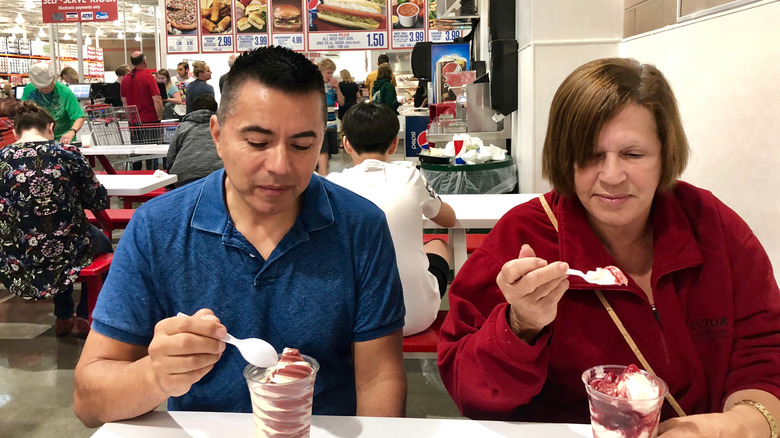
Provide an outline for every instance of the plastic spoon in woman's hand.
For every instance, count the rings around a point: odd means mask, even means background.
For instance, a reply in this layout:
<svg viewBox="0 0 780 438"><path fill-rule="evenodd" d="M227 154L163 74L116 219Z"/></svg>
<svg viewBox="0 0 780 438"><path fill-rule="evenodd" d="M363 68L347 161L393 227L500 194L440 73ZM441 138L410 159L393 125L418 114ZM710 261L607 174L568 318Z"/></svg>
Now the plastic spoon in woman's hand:
<svg viewBox="0 0 780 438"><path fill-rule="evenodd" d="M569 275L576 275L586 280L587 282L599 285L627 285L628 283L626 277L620 269L615 266L609 266L602 268L598 268L594 271L588 271L587 273L574 269L569 269L566 273Z"/></svg>
<svg viewBox="0 0 780 438"><path fill-rule="evenodd" d="M251 364L261 368L267 368L276 364L278 359L278 354L271 344L264 340L257 338L238 339L228 334L221 340L227 343L234 345L245 359ZM176 316L188 316L180 312Z"/></svg>

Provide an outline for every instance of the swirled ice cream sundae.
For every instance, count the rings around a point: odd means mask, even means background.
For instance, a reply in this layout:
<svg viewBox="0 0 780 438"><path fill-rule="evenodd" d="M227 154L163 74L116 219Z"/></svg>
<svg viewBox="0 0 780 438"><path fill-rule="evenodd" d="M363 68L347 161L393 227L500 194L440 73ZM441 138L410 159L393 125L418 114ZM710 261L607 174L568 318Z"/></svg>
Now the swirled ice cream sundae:
<svg viewBox="0 0 780 438"><path fill-rule="evenodd" d="M276 365L269 368L260 368L250 365L244 370L251 396L255 421L256 437L309 437L315 376L320 365L312 358L301 355L297 349L285 348Z"/></svg>
<svg viewBox="0 0 780 438"><path fill-rule="evenodd" d="M656 438L660 413L664 398L668 390L666 385L660 378L641 370L633 364L627 367L619 366L601 366L588 369L582 376L588 394L593 432L594 438Z"/></svg>

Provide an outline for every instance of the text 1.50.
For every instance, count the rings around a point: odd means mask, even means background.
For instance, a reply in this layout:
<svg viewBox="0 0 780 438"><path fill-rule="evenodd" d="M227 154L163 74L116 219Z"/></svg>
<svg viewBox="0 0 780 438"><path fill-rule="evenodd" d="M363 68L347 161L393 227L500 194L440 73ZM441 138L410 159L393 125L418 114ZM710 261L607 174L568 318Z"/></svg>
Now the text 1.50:
<svg viewBox="0 0 780 438"><path fill-rule="evenodd" d="M383 33L370 33L366 35L368 42L368 47L384 47L385 43L385 38Z"/></svg>

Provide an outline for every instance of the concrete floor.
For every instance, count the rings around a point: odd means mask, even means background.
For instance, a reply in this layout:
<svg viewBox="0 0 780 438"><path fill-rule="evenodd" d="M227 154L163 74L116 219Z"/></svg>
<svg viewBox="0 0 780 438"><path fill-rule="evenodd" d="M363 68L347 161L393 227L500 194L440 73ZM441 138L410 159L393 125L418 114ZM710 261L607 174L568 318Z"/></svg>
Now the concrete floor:
<svg viewBox="0 0 780 438"><path fill-rule="evenodd" d="M37 301L27 301L12 295L0 285L0 438L79 438L91 436L95 430L84 427L73 413L73 371L80 355L84 341L70 337L58 338L54 335L53 303L49 300ZM408 384L407 413L408 417L456 417L460 414L443 387L434 360L405 360ZM343 151L330 159L331 172L351 166L351 160ZM80 295L78 285L74 296L77 301ZM115 234L115 244L119 237Z"/></svg>

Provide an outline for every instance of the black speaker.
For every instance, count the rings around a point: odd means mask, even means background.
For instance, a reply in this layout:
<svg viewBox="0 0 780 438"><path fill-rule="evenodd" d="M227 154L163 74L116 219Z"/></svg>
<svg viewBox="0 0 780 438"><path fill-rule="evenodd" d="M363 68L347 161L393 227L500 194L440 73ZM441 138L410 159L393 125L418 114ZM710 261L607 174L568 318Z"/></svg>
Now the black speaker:
<svg viewBox="0 0 780 438"><path fill-rule="evenodd" d="M507 115L516 110L518 104L517 100L519 76L518 75L518 42L513 39L509 40L495 40L490 42L491 80L491 107L502 114Z"/></svg>
<svg viewBox="0 0 780 438"><path fill-rule="evenodd" d="M515 31L515 13L516 9L515 0L489 0L489 24L490 40L507 40L516 38Z"/></svg>
<svg viewBox="0 0 780 438"><path fill-rule="evenodd" d="M411 64L414 77L419 79L432 80L431 61L431 42L418 42L413 46L411 57Z"/></svg>

